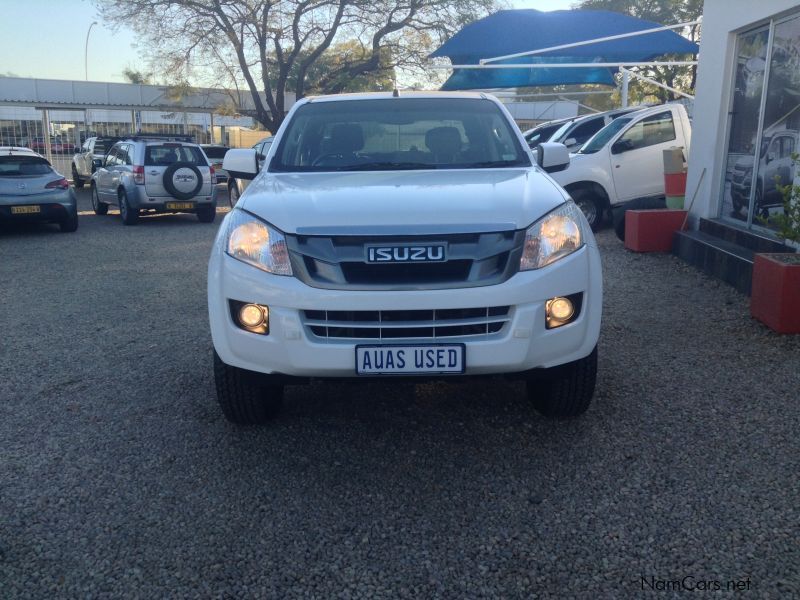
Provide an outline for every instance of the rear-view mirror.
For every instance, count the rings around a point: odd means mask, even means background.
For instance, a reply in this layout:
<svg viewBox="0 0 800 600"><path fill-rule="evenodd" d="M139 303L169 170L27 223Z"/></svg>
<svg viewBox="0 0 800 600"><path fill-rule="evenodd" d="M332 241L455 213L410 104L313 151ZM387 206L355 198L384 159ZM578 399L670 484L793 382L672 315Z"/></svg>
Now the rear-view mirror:
<svg viewBox="0 0 800 600"><path fill-rule="evenodd" d="M223 160L223 169L233 178L244 180L253 180L259 171L259 155L255 150L251 149L232 149L227 151Z"/></svg>
<svg viewBox="0 0 800 600"><path fill-rule="evenodd" d="M568 149L564 144L552 142L544 142L535 149L536 157L537 162L542 169L549 173L559 172L564 170L570 165L570 157Z"/></svg>
<svg viewBox="0 0 800 600"><path fill-rule="evenodd" d="M615 142L612 146L611 150L613 154L617 154L629 151L634 149L634 146L632 140L626 139L620 139Z"/></svg>

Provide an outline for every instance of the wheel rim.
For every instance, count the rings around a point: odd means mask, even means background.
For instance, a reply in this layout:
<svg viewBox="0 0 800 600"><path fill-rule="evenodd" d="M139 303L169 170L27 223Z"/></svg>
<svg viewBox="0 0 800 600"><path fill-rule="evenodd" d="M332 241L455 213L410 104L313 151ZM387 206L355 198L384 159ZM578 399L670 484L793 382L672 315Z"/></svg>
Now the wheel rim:
<svg viewBox="0 0 800 600"><path fill-rule="evenodd" d="M127 219L127 205L124 193L119 195L119 208L122 219Z"/></svg>
<svg viewBox="0 0 800 600"><path fill-rule="evenodd" d="M576 203L583 213L587 220L590 225L592 225L595 223L597 216L597 208L594 202L590 200L584 199L579 199Z"/></svg>
<svg viewBox="0 0 800 600"><path fill-rule="evenodd" d="M97 211L99 207L99 200L98 200L96 187L92 187L92 193L91 197L92 205L94 211Z"/></svg>
<svg viewBox="0 0 800 600"><path fill-rule="evenodd" d="M230 208L234 208L239 198L238 189L235 185L230 188L229 199Z"/></svg>

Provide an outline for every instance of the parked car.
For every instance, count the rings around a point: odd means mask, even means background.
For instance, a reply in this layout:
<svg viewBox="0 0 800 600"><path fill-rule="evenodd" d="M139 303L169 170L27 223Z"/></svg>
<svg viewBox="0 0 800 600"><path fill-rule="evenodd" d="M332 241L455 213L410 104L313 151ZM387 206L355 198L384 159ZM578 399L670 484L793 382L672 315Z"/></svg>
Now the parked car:
<svg viewBox="0 0 800 600"><path fill-rule="evenodd" d="M68 139L57 136L51 136L50 141L50 149L53 154L67 154L73 151L74 147L72 143ZM32 150L38 153L46 154L47 150L47 145L44 137L35 137L31 139L29 146Z"/></svg>
<svg viewBox="0 0 800 600"><path fill-rule="evenodd" d="M97 215L106 215L109 205L118 205L124 225L135 225L141 212L195 212L201 222L210 223L214 221L216 213L216 192L214 171L198 144L184 141L176 141L175 137L144 134L117 141L109 150L91 178L91 193L93 209Z"/></svg>
<svg viewBox="0 0 800 600"><path fill-rule="evenodd" d="M534 148L544 141L549 141L553 134L560 129L563 124L574 119L572 118L565 118L542 123L531 129L525 131L523 135L527 142L530 148Z"/></svg>
<svg viewBox="0 0 800 600"><path fill-rule="evenodd" d="M200 146L203 150L212 167L213 167L216 175L216 183L226 183L228 180L228 176L222 167L223 160L226 153L230 148L226 146L213 144L201 144Z"/></svg>
<svg viewBox="0 0 800 600"><path fill-rule="evenodd" d="M228 187L228 191L229 203L231 207L235 206L249 184L249 180L240 178L229 178ZM252 147L256 152L258 160L259 170L263 165L265 160L274 139L274 137L268 137L261 140Z"/></svg>
<svg viewBox="0 0 800 600"><path fill-rule="evenodd" d="M306 378L425 377L504 375L526 379L530 400L545 416L575 416L586 411L594 392L602 298L602 272L597 244L579 208L544 172L566 168L570 156L561 144L544 144L538 151L539 167L510 115L496 98L482 94L416 93L379 93L308 98L295 103L271 147L265 168L259 170L257 149L232 149L225 156L224 167L235 179L256 179L221 225L209 262L208 296L217 398L227 419L240 423L259 422L272 416L280 404L284 385L301 382Z"/></svg>
<svg viewBox="0 0 800 600"><path fill-rule="evenodd" d="M84 183L90 180L97 167L101 165L104 157L109 148L120 139L117 137L105 137L95 136L87 139L83 144L78 153L74 154L71 167L73 182L74 186L79 189L83 187Z"/></svg>
<svg viewBox="0 0 800 600"><path fill-rule="evenodd" d="M73 232L77 230L78 224L77 198L69 183L61 174L54 170L49 162L42 156L30 149L4 146L0 148L0 221L10 222L31 221L58 223L62 232Z"/></svg>
<svg viewBox="0 0 800 600"><path fill-rule="evenodd" d="M795 168L792 156L798 146L798 130L785 129L764 137L759 154L759 164L755 192L755 213L764 217L768 216L770 207L782 206L783 199L779 186L793 183L795 175ZM734 211L738 213L743 209L748 210L753 176L753 156L743 156L737 160L734 166L731 181L731 197Z"/></svg>
<svg viewBox="0 0 800 600"><path fill-rule="evenodd" d="M557 122L558 126L553 130L550 126L543 128L539 135L534 134L530 136L529 144L531 148L545 141L563 143L570 151L575 152L601 129L619 117L641 109L643 107L628 107L615 110L580 116Z"/></svg>
<svg viewBox="0 0 800 600"><path fill-rule="evenodd" d="M691 127L685 108L679 104L668 104L643 109L618 117L589 140L574 154L568 168L553 175L554 180L566 189L583 212L594 230L600 227L610 209L630 201L644 198L663 197L665 193L663 170L663 150L674 146L683 147L687 157L690 147Z"/></svg>

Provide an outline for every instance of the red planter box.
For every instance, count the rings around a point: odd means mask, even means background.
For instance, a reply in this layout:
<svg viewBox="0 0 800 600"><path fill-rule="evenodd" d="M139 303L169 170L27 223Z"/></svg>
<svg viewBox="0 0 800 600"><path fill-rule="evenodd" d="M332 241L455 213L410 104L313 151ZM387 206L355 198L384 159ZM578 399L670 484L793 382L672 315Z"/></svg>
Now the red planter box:
<svg viewBox="0 0 800 600"><path fill-rule="evenodd" d="M672 242L674 233L682 228L688 211L669 209L651 209L649 210L628 210L625 214L625 247L636 252L670 252L672 248Z"/></svg>
<svg viewBox="0 0 800 600"><path fill-rule="evenodd" d="M687 173L678 173L674 174L664 174L665 182L665 192L666 196L684 196L686 187L687 177Z"/></svg>
<svg viewBox="0 0 800 600"><path fill-rule="evenodd" d="M800 333L800 261L794 253L787 256L794 257L796 262L787 262L780 259L787 254L775 254L756 254L753 269L751 300L751 315L775 331L781 333Z"/></svg>

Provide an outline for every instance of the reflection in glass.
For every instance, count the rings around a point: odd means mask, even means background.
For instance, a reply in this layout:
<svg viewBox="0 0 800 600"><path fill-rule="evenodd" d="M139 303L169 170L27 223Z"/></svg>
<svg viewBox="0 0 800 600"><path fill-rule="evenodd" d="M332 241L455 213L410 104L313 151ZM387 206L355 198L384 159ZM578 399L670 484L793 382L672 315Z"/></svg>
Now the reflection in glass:
<svg viewBox="0 0 800 600"><path fill-rule="evenodd" d="M795 172L792 156L797 150L800 127L800 16L775 24L764 114L762 141L755 177L750 178L755 182L754 223L771 227L770 216L783 210L780 186L789 184L794 180Z"/></svg>
<svg viewBox="0 0 800 600"><path fill-rule="evenodd" d="M759 115L763 86L769 30L763 29L740 34L737 46L737 60L733 101L731 112L721 216L746 221L748 211L754 159L756 151Z"/></svg>

